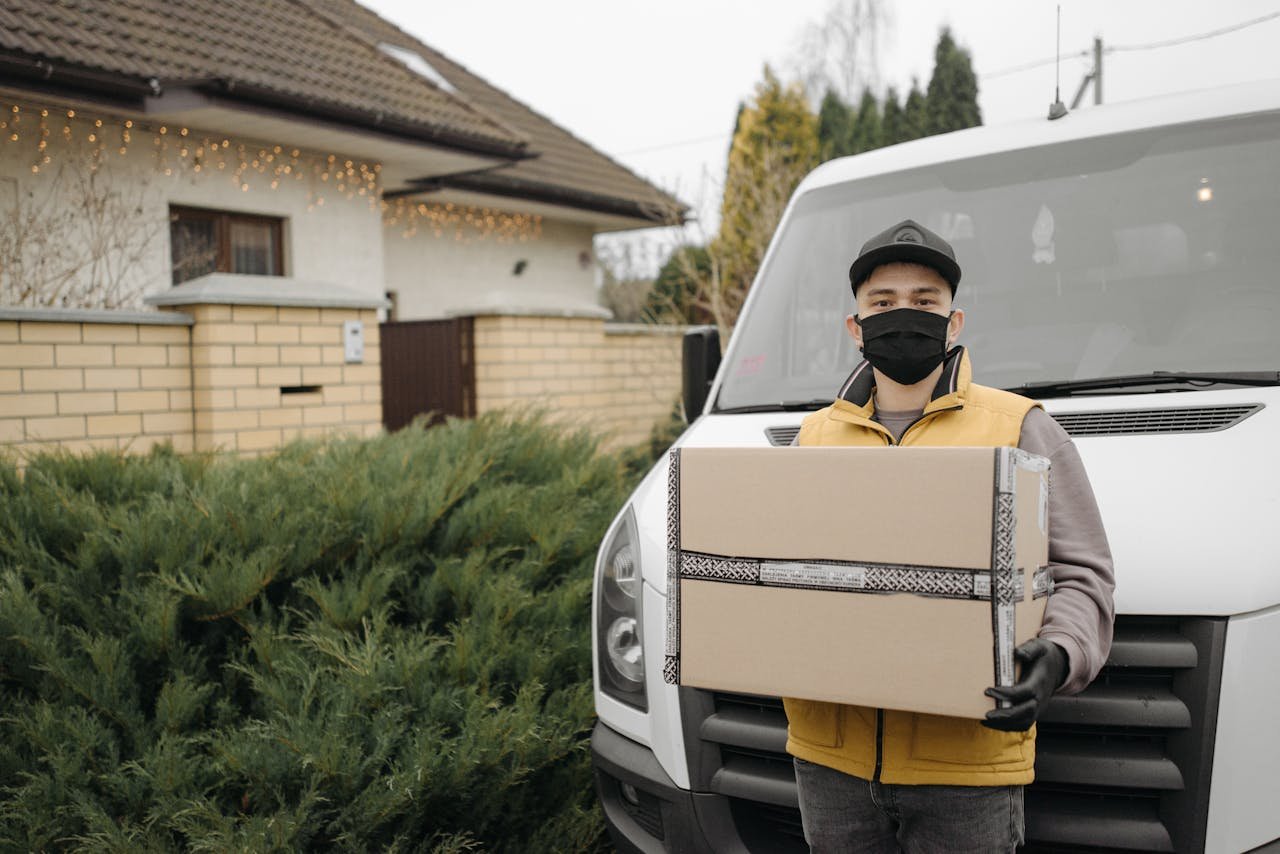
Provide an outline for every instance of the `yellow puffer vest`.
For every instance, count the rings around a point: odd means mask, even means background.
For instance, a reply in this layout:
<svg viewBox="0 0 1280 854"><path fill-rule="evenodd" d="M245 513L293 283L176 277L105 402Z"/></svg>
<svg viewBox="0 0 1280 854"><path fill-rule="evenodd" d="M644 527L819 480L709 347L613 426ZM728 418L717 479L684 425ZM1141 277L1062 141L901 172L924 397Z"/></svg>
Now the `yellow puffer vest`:
<svg viewBox="0 0 1280 854"><path fill-rule="evenodd" d="M866 779L895 784L990 785L1029 784L1033 778L1035 728L1025 733L1006 733L984 727L976 720L786 698L784 702L788 719L787 751L799 758ZM921 418L902 433L900 445L1017 446L1024 416L1037 403L1007 392L970 383L970 365L962 347L949 352L941 378ZM855 446L882 446L895 444L889 430L872 420L874 379L869 365L864 362L855 370L832 405L805 418L797 440L800 445Z"/></svg>

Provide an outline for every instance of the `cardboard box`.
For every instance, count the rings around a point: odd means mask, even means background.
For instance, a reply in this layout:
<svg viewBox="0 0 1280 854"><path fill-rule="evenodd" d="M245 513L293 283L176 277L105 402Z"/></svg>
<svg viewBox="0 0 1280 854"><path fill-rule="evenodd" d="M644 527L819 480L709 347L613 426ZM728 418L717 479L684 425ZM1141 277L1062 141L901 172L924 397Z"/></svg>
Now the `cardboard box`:
<svg viewBox="0 0 1280 854"><path fill-rule="evenodd" d="M665 677L669 683L743 693L785 696L976 718L995 707L983 689L1015 681L1013 648L1036 635L1052 583L1047 568L1048 460L1013 448L685 448L671 451L668 510L668 611Z"/></svg>

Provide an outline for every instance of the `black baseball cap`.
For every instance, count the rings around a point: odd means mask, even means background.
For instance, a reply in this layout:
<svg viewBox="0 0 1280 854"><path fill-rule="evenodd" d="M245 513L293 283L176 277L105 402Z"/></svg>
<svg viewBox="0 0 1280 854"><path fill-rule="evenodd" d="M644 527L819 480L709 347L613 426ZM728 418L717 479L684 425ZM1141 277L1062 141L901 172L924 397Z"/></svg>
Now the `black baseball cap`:
<svg viewBox="0 0 1280 854"><path fill-rule="evenodd" d="M962 274L952 247L943 238L912 220L907 219L874 236L864 244L849 270L850 283L854 291L870 276L876 267L893 262L905 262L921 264L937 271L949 283L953 297Z"/></svg>

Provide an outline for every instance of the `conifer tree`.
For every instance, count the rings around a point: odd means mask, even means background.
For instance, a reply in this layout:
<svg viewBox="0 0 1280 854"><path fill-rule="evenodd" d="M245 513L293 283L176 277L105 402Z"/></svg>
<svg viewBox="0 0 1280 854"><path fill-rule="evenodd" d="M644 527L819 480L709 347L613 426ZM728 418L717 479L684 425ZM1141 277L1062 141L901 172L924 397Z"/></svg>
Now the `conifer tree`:
<svg viewBox="0 0 1280 854"><path fill-rule="evenodd" d="M862 95L850 135L850 152L856 154L875 149L883 145L880 110L880 106L874 95L869 91L864 91Z"/></svg>
<svg viewBox="0 0 1280 854"><path fill-rule="evenodd" d="M746 103L741 101L737 105L732 133L730 136L729 150L726 154L731 153L734 139L737 135L741 126L743 114L746 109Z"/></svg>
<svg viewBox="0 0 1280 854"><path fill-rule="evenodd" d="M902 132L903 140L911 140L920 138L928 135L928 107L925 95L921 92L917 80L913 79L912 84L904 105L902 121Z"/></svg>
<svg viewBox="0 0 1280 854"><path fill-rule="evenodd" d="M819 160L818 122L809 108L802 86L795 83L785 86L767 65L762 80L757 85L753 100L743 111L731 147L722 201L720 231L710 247L720 269L719 280L706 301L721 327L731 327L792 191L801 179Z"/></svg>
<svg viewBox="0 0 1280 854"><path fill-rule="evenodd" d="M833 90L828 89L820 104L817 120L817 130L822 159L827 160L849 154L848 144L851 137L851 110Z"/></svg>
<svg viewBox="0 0 1280 854"><path fill-rule="evenodd" d="M943 27L935 51L934 70L927 89L927 134L938 134L980 125L981 115L977 100L978 87L969 52L956 44L949 29Z"/></svg>
<svg viewBox="0 0 1280 854"><path fill-rule="evenodd" d="M712 258L706 247L694 245L684 245L676 248L659 270L645 305L645 315L659 322L694 324L714 323L714 319L706 306L702 303L700 291L702 283L709 281L712 276Z"/></svg>
<svg viewBox="0 0 1280 854"><path fill-rule="evenodd" d="M881 126L881 144L887 146L906 141L903 108L899 101L899 97L894 87L889 87L886 93L883 106Z"/></svg>

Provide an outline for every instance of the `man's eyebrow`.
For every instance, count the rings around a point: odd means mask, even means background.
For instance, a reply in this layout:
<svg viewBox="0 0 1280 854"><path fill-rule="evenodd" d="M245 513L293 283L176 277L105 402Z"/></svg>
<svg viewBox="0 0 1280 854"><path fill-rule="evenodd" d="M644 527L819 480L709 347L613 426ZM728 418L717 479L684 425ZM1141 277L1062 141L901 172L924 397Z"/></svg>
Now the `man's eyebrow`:
<svg viewBox="0 0 1280 854"><path fill-rule="evenodd" d="M930 294L942 293L942 288L936 285L923 285L915 287L911 290L911 295L915 295L927 293ZM897 291L895 288L885 287L871 289L865 293L869 297L881 295L896 295Z"/></svg>

